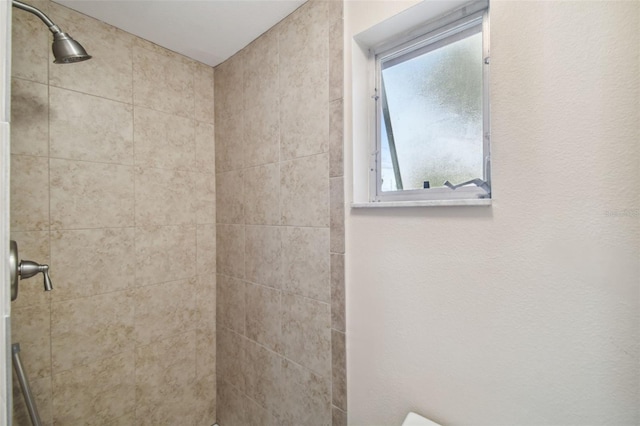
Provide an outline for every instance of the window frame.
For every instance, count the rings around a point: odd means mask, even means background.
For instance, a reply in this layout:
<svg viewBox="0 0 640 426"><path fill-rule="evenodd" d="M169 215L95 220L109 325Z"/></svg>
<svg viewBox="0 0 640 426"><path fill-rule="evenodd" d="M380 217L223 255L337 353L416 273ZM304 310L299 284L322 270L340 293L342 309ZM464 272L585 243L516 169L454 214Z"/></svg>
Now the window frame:
<svg viewBox="0 0 640 426"><path fill-rule="evenodd" d="M490 60L489 39L489 4L477 1L419 26L420 30L389 39L370 51L374 59L373 99L375 103L373 150L371 155L369 200L374 203L413 201L434 201L491 199L492 194L474 185L460 187L455 190L444 187L390 191L382 191L381 165L382 125L382 72L381 63L418 51L420 55L437 49L464 38L463 34L473 31L479 26L482 37L482 96L483 180L491 187L490 119L489 84L489 64ZM461 182L451 182L456 185Z"/></svg>

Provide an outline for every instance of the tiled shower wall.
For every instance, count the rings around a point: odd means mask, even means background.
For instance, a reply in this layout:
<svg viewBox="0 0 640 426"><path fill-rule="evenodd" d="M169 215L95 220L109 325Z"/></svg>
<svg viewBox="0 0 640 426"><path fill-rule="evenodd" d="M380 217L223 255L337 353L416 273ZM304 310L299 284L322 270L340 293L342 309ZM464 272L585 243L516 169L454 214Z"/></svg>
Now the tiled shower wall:
<svg viewBox="0 0 640 426"><path fill-rule="evenodd" d="M13 341L21 343L22 357L45 425L211 425L215 419L215 183L213 69L53 3L31 1L86 47L95 58L87 62L70 65L52 65L49 31L36 16L13 8L13 35L11 220L12 238L18 241L21 258L50 264L54 291L44 294L41 276L21 281L19 299L12 303ZM15 390L15 425L30 425L20 392Z"/></svg>
<svg viewBox="0 0 640 426"><path fill-rule="evenodd" d="M218 421L221 426L246 425L346 425L344 286L344 223L342 133L343 85L342 2L311 0L240 52L216 68L215 80L217 233Z"/></svg>

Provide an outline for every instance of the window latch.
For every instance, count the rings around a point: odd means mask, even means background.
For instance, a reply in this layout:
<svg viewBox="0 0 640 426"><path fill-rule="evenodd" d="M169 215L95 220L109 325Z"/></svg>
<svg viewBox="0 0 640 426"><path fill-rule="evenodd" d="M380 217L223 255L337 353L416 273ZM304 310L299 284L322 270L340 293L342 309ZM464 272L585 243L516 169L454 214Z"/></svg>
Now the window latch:
<svg viewBox="0 0 640 426"><path fill-rule="evenodd" d="M491 194L491 189L487 181L477 178L455 185L446 180L443 184L453 190L466 185L473 184L482 189L489 194Z"/></svg>

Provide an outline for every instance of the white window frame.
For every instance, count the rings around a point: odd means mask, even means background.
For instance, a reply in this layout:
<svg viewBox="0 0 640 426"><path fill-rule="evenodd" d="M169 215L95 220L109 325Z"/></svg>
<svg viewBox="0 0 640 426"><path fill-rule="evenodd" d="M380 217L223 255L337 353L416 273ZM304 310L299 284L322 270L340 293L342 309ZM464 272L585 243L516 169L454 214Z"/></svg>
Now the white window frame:
<svg viewBox="0 0 640 426"><path fill-rule="evenodd" d="M375 75L372 99L375 103L375 117L372 121L375 128L371 133L376 136L373 141L369 180L370 184L369 193L370 202L390 205L390 203L401 205L402 202L430 201L449 201L449 205L481 204L486 205L486 201L490 202L491 193L475 185L462 186L454 190L444 187L421 189L390 191L381 191L381 140L382 100L380 96L381 78L381 62L401 56L413 50L429 49L434 50L452 42L471 29L480 26L482 34L482 47L483 69L482 73L483 145L483 180L491 187L490 119L489 84L489 6L487 2L474 2L445 15L420 25L417 33L414 29L410 34L392 38L371 49L371 53L374 57ZM465 203L465 200L483 200L479 203ZM452 182L453 185L461 182Z"/></svg>

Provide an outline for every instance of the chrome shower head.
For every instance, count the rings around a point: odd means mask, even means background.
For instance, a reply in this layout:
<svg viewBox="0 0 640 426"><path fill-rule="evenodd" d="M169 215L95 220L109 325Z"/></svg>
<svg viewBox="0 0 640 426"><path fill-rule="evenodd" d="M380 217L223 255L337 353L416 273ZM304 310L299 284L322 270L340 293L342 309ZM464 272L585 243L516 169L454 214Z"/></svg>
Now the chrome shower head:
<svg viewBox="0 0 640 426"><path fill-rule="evenodd" d="M53 54L55 58L54 63L58 64L63 63L71 63L78 62L90 59L91 57L79 43L72 38L67 33L59 32L54 34L54 39L52 47Z"/></svg>
<svg viewBox="0 0 640 426"><path fill-rule="evenodd" d="M72 38L66 33L62 32L59 27L52 22L42 11L34 7L16 0L12 0L12 5L17 8L24 10L33 14L40 18L48 27L53 34L54 39L53 41L52 50L55 58L54 63L58 64L65 63L74 63L90 59L91 57L80 44Z"/></svg>

